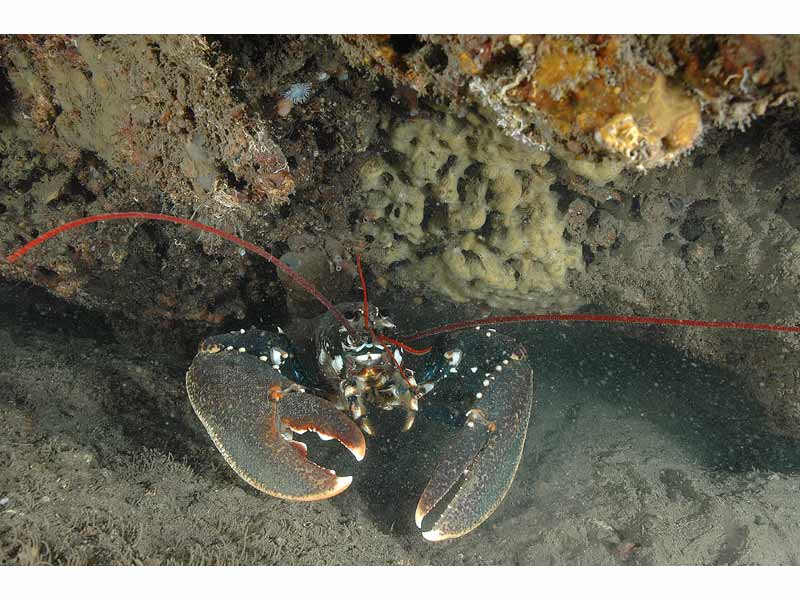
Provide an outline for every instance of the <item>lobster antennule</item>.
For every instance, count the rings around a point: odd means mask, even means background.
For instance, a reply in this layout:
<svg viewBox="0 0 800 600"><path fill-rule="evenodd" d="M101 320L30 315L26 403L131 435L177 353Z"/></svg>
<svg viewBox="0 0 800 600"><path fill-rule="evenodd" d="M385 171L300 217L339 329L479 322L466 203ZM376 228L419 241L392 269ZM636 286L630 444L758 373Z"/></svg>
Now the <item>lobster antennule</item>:
<svg viewBox="0 0 800 600"><path fill-rule="evenodd" d="M264 249L254 244L225 231L194 220L166 214L134 211L132 212L103 213L67 222L40 235L9 255L5 260L11 265L34 248L54 237L72 229L95 222L116 220L139 219L170 222L195 229L218 236L262 257L274 265L313 296L324 306L352 333L352 329L348 322L336 307L311 283L278 258Z"/></svg>
<svg viewBox="0 0 800 600"><path fill-rule="evenodd" d="M372 328L369 319L369 308L367 287L365 277L363 271L360 255L356 253L356 258L357 268L363 292L363 302L364 324L365 329L373 334L381 343L395 345L415 355L423 355L429 353L432 347L428 347L421 349L414 348L396 339L383 335L377 335Z"/></svg>
<svg viewBox="0 0 800 600"><path fill-rule="evenodd" d="M380 341L384 346L384 353L395 366L403 379L410 389L414 388L405 372L393 354L386 346L388 344L393 344L402 348L413 354L421 355L430 351L430 347L420 350L415 349L399 341L387 336L376 334L370 323L369 314L368 294L366 280L363 271L360 255L356 253L356 258L357 268L363 292L363 302L364 324L365 329L376 339Z"/></svg>
<svg viewBox="0 0 800 600"><path fill-rule="evenodd" d="M424 355L428 353L432 350L432 346L427 347L419 349L414 348L403 342L393 338L379 334L378 339L383 343L387 343L398 347L403 349L411 354L419 356Z"/></svg>
<svg viewBox="0 0 800 600"><path fill-rule="evenodd" d="M626 324L649 324L669 326L728 329L766 331L792 333L800 333L800 326L795 326L775 324L728 321L712 321L628 315L568 314L529 314L491 317L457 322L436 327L416 333L405 339L409 342L439 334L461 330L486 325L496 325L508 323L567 321L619 323Z"/></svg>

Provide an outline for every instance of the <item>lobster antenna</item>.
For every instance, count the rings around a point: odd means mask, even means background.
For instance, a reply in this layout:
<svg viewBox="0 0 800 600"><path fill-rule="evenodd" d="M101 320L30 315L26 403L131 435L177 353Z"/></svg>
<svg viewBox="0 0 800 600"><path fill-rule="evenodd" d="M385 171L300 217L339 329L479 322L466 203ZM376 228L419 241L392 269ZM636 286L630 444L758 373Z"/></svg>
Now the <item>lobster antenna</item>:
<svg viewBox="0 0 800 600"><path fill-rule="evenodd" d="M464 321L443 325L416 333L408 337L405 341L413 341L439 334L486 325L490 325L538 321L542 322L553 321L569 321L600 322L634 324L650 324L670 326L708 328L730 329L800 333L800 327L784 325L727 321L711 321L625 315L567 314L531 314L525 315L498 316Z"/></svg>
<svg viewBox="0 0 800 600"><path fill-rule="evenodd" d="M378 338L383 343L389 343L397 346L410 353L414 355L424 355L430 352L433 346L429 346L421 349L417 349L410 346L399 340L382 335L379 335Z"/></svg>
<svg viewBox="0 0 800 600"><path fill-rule="evenodd" d="M415 389L408 377L398 361L388 347L389 343L399 346L413 354L421 355L430 351L431 347L421 350L415 349L399 341L384 335L376 334L371 325L368 312L368 294L366 282L361 262L360 254L356 254L356 258L357 268L363 292L363 302L364 324L365 329L369 332L373 339L378 339L384 345L383 352L391 361L405 382L409 389Z"/></svg>
<svg viewBox="0 0 800 600"><path fill-rule="evenodd" d="M324 306L353 334L352 328L338 309L311 283L278 258L264 249L223 230L204 224L198 221L166 214L145 212L121 212L99 214L71 221L61 225L40 235L11 254L5 259L9 264L13 264L32 249L50 239L60 234L75 228L95 222L132 219L140 219L171 222L212 234L229 241L264 258L286 274L292 280L312 295Z"/></svg>
<svg viewBox="0 0 800 600"><path fill-rule="evenodd" d="M416 349L396 339L380 334L376 334L372 328L369 321L368 310L368 295L366 282L361 263L360 255L356 253L357 268L363 291L363 301L364 323L365 329L370 332L383 344L391 344L399 347L415 355L423 355L428 353L433 347L427 347L423 349ZM399 369L399 365L391 353L389 353L392 360Z"/></svg>

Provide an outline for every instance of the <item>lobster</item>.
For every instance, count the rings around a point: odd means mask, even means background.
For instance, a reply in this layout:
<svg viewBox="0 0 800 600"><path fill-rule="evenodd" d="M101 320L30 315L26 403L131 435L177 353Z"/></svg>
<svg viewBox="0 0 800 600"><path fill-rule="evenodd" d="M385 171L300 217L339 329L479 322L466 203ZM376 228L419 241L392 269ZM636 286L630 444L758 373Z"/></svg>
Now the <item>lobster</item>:
<svg viewBox="0 0 800 600"><path fill-rule="evenodd" d="M316 502L344 492L353 480L309 460L307 446L294 435L313 431L323 440L337 439L359 462L366 457L366 437L377 434L371 412L403 410L403 432L412 429L419 411L441 402L456 404L457 432L452 436L418 501L414 519L424 538L433 542L461 536L480 526L497 509L512 485L522 454L534 402L534 373L525 347L496 329L501 324L537 321L583 321L758 330L799 333L800 327L786 325L695 320L625 315L577 314L508 315L446 324L399 339L389 335L397 326L369 301L361 259L355 256L363 295L361 301L334 305L307 280L270 252L230 233L190 219L159 213L126 212L95 215L69 222L42 234L7 257L12 264L38 245L69 230L94 222L124 219L141 219L170 222L216 235L266 259L314 297L328 310L310 325L310 334L292 339L280 328L275 332L252 328L213 335L203 341L185 376L189 401L212 441L231 468L248 484L266 494L289 500ZM431 345L420 349L410 344L435 337Z"/></svg>

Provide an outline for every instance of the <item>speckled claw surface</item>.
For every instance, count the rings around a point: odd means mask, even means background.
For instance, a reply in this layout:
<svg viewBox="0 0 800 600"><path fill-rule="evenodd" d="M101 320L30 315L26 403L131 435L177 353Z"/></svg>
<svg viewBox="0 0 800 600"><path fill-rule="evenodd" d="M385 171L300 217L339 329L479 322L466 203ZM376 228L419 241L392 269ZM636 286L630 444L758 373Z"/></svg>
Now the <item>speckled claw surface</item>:
<svg viewBox="0 0 800 600"><path fill-rule="evenodd" d="M343 477L308 460L305 444L291 439L293 432L316 431L322 439L337 439L360 461L365 455L365 440L357 425L327 401L307 392L304 387L282 373L292 373L291 359L287 360L282 335L251 330L212 337L204 341L187 374L187 389L192 406L216 446L230 466L249 484L263 492L284 499L310 501L325 499L345 491L353 477Z"/></svg>
<svg viewBox="0 0 800 600"><path fill-rule="evenodd" d="M445 414L445 425L455 428L439 463L420 498L415 519L425 538L432 541L458 537L476 528L494 512L509 491L522 455L533 402L532 372L524 349L511 337L481 326L448 333L424 350L411 348L387 334L395 325L376 308L350 302L336 307L341 319L328 314L309 324L304 335L297 326L294 338L307 343L300 353L285 333L243 329L205 339L187 373L187 389L192 406L221 454L238 475L258 490L280 498L306 501L323 500L344 491L352 480L309 460L307 447L292 434L313 431L324 440L337 439L360 461L367 450L363 432L373 430L366 418L367 411L400 409L406 412L405 423L413 423L416 412L425 411L426 419Z"/></svg>
<svg viewBox="0 0 800 600"><path fill-rule="evenodd" d="M478 374L478 400L467 413L465 425L453 437L431 479L420 497L415 517L416 525L423 529L423 520L434 509L440 515L422 534L428 541L437 541L462 536L477 527L491 515L502 501L511 486L521 458L533 401L532 373L523 348L503 353L495 366L485 364ZM442 500L451 493L449 501L442 511ZM498 334L498 341L512 341Z"/></svg>

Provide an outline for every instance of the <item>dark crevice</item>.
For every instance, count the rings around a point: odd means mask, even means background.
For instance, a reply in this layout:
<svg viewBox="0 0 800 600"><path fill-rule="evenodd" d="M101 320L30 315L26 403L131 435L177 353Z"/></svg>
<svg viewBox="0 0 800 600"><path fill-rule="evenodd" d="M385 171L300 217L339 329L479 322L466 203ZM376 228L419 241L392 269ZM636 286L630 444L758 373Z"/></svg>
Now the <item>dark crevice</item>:
<svg viewBox="0 0 800 600"><path fill-rule="evenodd" d="M10 124L14 96L13 90L8 80L6 70L4 69L0 69L0 125L5 125Z"/></svg>
<svg viewBox="0 0 800 600"><path fill-rule="evenodd" d="M587 225L590 227L595 227L598 225L600 218L600 209L595 209L592 213L587 220Z"/></svg>
<svg viewBox="0 0 800 600"><path fill-rule="evenodd" d="M332 129L327 129L317 125L314 130L315 139L319 150L326 153L331 152L337 148L337 140L336 131Z"/></svg>
<svg viewBox="0 0 800 600"><path fill-rule="evenodd" d="M436 177L440 179L444 178L449 172L457 160L457 156L450 154L445 163L437 170Z"/></svg>
<svg viewBox="0 0 800 600"><path fill-rule="evenodd" d="M513 73L517 73L523 61L517 48L511 47L506 47L500 51L493 53L491 59L484 69L487 72L495 72L499 73L504 72Z"/></svg>
<svg viewBox="0 0 800 600"><path fill-rule="evenodd" d="M690 42L690 50L691 54L698 58L698 70L703 71L720 53L719 45L714 36L697 36Z"/></svg>
<svg viewBox="0 0 800 600"><path fill-rule="evenodd" d="M425 54L425 63L431 70L437 73L443 72L446 68L448 64L448 59L447 55L441 46L437 44L431 44L428 48Z"/></svg>
<svg viewBox="0 0 800 600"><path fill-rule="evenodd" d="M582 254L583 260L586 266L590 265L595 260L595 256L588 244L583 243L582 246Z"/></svg>
<svg viewBox="0 0 800 600"><path fill-rule="evenodd" d="M640 200L636 197L631 198L631 205L629 211L630 217L634 220L641 220L641 211Z"/></svg>
<svg viewBox="0 0 800 600"><path fill-rule="evenodd" d="M424 46L425 44L417 35L407 34L394 34L389 36L389 46L400 55L406 55L415 52Z"/></svg>
<svg viewBox="0 0 800 600"><path fill-rule="evenodd" d="M560 214L567 214L570 205L575 198L574 192L568 187L559 181L555 181L550 187L551 191L556 195L557 201L557 208Z"/></svg>

